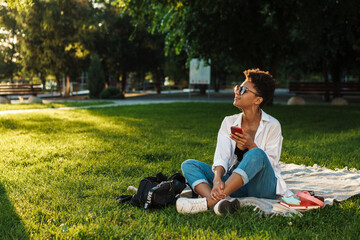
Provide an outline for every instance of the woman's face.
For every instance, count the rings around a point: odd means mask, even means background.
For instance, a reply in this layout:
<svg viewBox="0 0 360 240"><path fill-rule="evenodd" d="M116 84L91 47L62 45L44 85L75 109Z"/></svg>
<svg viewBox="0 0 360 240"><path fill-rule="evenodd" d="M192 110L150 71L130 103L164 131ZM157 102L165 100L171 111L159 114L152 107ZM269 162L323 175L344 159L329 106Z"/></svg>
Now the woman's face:
<svg viewBox="0 0 360 240"><path fill-rule="evenodd" d="M258 92L255 90L254 85L254 84L247 80L240 85L241 86L237 85L234 89L235 96L234 100L233 105L239 108L243 109L249 106L253 106L259 98ZM241 95L240 91L244 93Z"/></svg>

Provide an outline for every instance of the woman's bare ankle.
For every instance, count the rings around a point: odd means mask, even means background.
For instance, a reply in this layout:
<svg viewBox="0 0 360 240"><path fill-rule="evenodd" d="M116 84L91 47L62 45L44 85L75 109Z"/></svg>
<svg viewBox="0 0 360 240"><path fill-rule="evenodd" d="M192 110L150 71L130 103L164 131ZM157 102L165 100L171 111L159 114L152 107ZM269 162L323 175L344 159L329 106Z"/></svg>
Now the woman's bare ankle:
<svg viewBox="0 0 360 240"><path fill-rule="evenodd" d="M213 208L216 204L218 201L216 200L214 200L210 197L208 197L206 198L207 202L208 208Z"/></svg>

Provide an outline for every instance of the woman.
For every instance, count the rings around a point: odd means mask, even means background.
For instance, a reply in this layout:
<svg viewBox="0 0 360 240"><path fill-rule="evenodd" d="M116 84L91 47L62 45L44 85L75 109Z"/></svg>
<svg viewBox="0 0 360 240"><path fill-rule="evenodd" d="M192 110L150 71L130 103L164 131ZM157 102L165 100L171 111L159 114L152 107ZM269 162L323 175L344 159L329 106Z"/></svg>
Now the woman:
<svg viewBox="0 0 360 240"><path fill-rule="evenodd" d="M254 69L244 71L246 79L241 86L236 86L234 90L235 94L233 105L241 109L242 113L226 117L223 121L218 134L217 145L212 166L196 160L188 160L182 163L182 170L185 177L194 190L202 198L179 198L176 204L178 213L195 213L205 211L212 207L217 214L233 213L240 203L236 198L243 197L254 197L274 199L281 195L291 195L287 188L285 182L281 176L279 162L282 143L281 126L277 120L263 111L262 107L274 98L275 82L270 73ZM243 128L243 134L237 133L231 135L231 125Z"/></svg>

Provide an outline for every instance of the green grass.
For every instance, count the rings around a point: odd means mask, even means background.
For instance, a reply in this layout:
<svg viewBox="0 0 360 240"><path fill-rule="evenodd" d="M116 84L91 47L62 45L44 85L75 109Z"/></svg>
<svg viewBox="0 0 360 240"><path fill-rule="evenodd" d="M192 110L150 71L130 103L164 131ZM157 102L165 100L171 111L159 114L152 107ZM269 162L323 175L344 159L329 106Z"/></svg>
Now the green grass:
<svg viewBox="0 0 360 240"><path fill-rule="evenodd" d="M137 185L142 178L162 171L166 176L179 171L181 162L191 157L211 164L215 148L218 129L224 116L238 113L231 104L219 103L174 103L147 105L114 107L95 109L13 114L0 116L0 151L0 239L156 239L187 238L206 239L264 238L297 239L360 239L360 196L320 209L306 212L303 217L286 218L279 216L270 218L257 215L251 208L245 208L233 215L224 217L217 216L211 211L190 216L178 214L173 206L160 210L146 211L127 204L117 205L114 198L127 193L126 188L130 185ZM317 164L333 169L347 167L360 169L359 152L360 132L360 106L341 107L321 106L292 107L288 106L274 106L264 109L282 123L284 140L281 161L309 165Z"/></svg>
<svg viewBox="0 0 360 240"><path fill-rule="evenodd" d="M101 105L114 103L111 101L67 101L69 102L63 101L65 102L54 102L50 103L34 104L27 103L9 104L0 104L0 111L15 110L38 109L51 108L72 107L90 106L95 105Z"/></svg>

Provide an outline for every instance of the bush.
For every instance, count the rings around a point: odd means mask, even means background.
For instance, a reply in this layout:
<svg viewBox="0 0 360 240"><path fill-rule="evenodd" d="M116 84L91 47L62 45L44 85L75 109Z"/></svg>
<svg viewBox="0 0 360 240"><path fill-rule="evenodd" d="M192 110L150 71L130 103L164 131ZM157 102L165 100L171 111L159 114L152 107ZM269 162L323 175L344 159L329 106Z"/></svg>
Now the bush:
<svg viewBox="0 0 360 240"><path fill-rule="evenodd" d="M104 89L105 85L105 78L104 73L102 69L100 60L98 55L97 54L93 54L91 58L91 61L88 72L88 77L87 81L88 85L90 98L98 98L101 91Z"/></svg>
<svg viewBox="0 0 360 240"><path fill-rule="evenodd" d="M124 99L124 94L118 88L110 86L110 87L103 89L99 95L100 98L103 99Z"/></svg>

